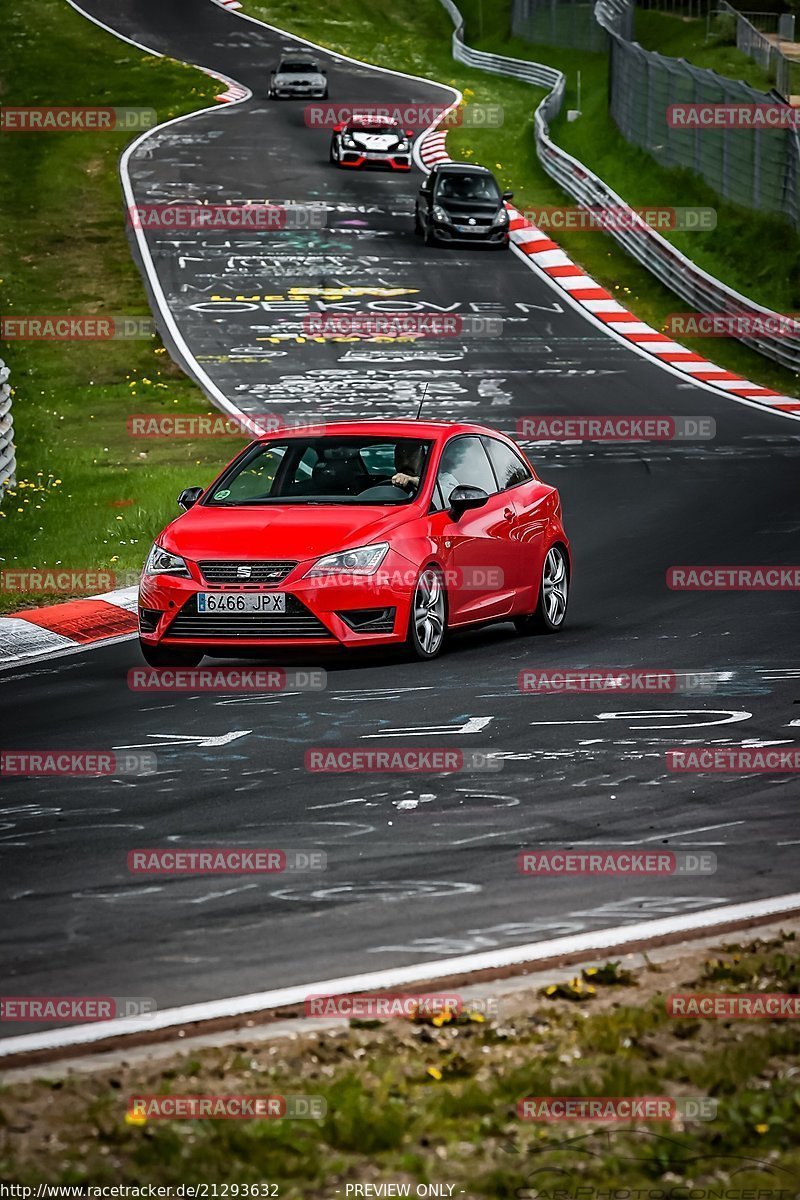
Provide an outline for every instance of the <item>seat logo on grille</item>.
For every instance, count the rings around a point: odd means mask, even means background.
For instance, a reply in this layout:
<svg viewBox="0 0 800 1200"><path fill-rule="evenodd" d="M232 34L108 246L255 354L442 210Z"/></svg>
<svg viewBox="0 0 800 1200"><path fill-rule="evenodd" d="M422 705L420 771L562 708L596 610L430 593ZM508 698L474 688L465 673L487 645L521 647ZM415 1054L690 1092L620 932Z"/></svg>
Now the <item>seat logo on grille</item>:
<svg viewBox="0 0 800 1200"><path fill-rule="evenodd" d="M250 579L252 572L250 566L244 565L239 565L236 570L237 578Z"/></svg>

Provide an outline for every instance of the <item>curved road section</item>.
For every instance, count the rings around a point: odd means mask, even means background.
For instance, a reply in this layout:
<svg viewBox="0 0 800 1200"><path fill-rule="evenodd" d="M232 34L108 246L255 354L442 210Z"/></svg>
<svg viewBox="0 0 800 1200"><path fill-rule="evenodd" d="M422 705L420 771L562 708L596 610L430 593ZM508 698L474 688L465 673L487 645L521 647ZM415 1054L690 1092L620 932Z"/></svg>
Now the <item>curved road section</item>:
<svg viewBox="0 0 800 1200"><path fill-rule="evenodd" d="M715 438L634 444L585 442L526 444L540 473L560 487L577 566L568 628L558 638L517 639L510 625L460 637L445 658L421 666L376 656L292 664L328 670L327 689L254 695L150 695L129 691L125 676L139 655L130 641L9 671L0 698L5 746L157 750L158 774L105 780L8 779L0 836L6 862L1 937L7 979L17 994L151 996L161 1008L494 950L789 893L797 877L796 774L686 774L667 769L666 750L684 747L797 746L799 670L790 659L798 607L792 591L682 592L667 588L666 571L678 564L787 564L796 558L798 437L794 423L680 380L598 330L513 254L425 248L413 233L413 203L421 175L349 174L328 164L329 130L307 127L302 104L267 101L268 73L292 38L198 0L119 0L114 9L92 0L84 11L144 46L219 71L251 89L251 99L169 125L141 140L127 162L136 202L276 200L312 205L325 214L325 226L248 234L148 231L147 252L179 332L173 350L214 396L247 413L316 420L413 415L425 383L427 418L475 419L516 435L519 421L537 414L707 417L716 423ZM398 345L310 342L300 335L307 312L399 310L503 319L501 336L473 334ZM242 845L325 852L328 869L275 875L138 877L128 871L127 854L136 847L199 848ZM303 754L311 746L490 749L501 754L502 771L452 775L308 775ZM662 877L529 876L519 872L517 855L523 847L679 851L717 869ZM679 689L665 693L521 694L520 670L590 667L679 672ZM328 68L331 101L451 103L449 89L318 53Z"/></svg>

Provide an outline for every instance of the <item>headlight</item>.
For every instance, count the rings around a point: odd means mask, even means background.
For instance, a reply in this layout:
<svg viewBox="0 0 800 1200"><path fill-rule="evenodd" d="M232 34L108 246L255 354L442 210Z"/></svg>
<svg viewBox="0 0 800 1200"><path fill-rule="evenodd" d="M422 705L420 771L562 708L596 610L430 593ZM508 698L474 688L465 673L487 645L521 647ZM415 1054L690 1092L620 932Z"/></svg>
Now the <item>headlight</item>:
<svg viewBox="0 0 800 1200"><path fill-rule="evenodd" d="M396 149L403 152L408 151L409 147L409 143L405 140L401 140L398 144Z"/></svg>
<svg viewBox="0 0 800 1200"><path fill-rule="evenodd" d="M389 550L389 543L382 543L324 556L317 560L306 573L306 577L316 577L339 574L364 576L374 574L383 561Z"/></svg>
<svg viewBox="0 0 800 1200"><path fill-rule="evenodd" d="M342 137L342 145L347 148L352 149L356 147L356 144L352 137L346 135Z"/></svg>
<svg viewBox="0 0 800 1200"><path fill-rule="evenodd" d="M191 577L186 563L182 557L171 553L154 544L150 551L143 570L144 575L173 575L185 577Z"/></svg>
<svg viewBox="0 0 800 1200"><path fill-rule="evenodd" d="M495 223L498 224L503 225L508 223L509 217L508 212L505 208L501 208L497 216Z"/></svg>
<svg viewBox="0 0 800 1200"><path fill-rule="evenodd" d="M434 220L441 222L448 222L449 218L446 212L441 206L434 204L432 208L432 215Z"/></svg>

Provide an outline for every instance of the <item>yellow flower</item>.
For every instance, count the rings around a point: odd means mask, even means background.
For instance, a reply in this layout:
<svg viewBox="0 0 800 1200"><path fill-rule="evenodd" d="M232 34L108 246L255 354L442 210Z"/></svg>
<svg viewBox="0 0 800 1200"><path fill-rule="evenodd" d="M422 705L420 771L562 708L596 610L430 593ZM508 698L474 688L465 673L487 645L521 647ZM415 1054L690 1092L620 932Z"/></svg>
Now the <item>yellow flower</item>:
<svg viewBox="0 0 800 1200"><path fill-rule="evenodd" d="M557 990L557 985L549 985L545 990L545 995L553 995Z"/></svg>
<svg viewBox="0 0 800 1200"><path fill-rule="evenodd" d="M147 1119L145 1115L135 1113L129 1110L125 1115L125 1123L132 1126L139 1127L145 1125Z"/></svg>
<svg viewBox="0 0 800 1200"><path fill-rule="evenodd" d="M426 1073L434 1079L437 1080L442 1080L442 1073L438 1068L434 1067L428 1067Z"/></svg>
<svg viewBox="0 0 800 1200"><path fill-rule="evenodd" d="M769 1129L769 1125L765 1123L762 1123L755 1126L755 1131L761 1135L767 1133Z"/></svg>

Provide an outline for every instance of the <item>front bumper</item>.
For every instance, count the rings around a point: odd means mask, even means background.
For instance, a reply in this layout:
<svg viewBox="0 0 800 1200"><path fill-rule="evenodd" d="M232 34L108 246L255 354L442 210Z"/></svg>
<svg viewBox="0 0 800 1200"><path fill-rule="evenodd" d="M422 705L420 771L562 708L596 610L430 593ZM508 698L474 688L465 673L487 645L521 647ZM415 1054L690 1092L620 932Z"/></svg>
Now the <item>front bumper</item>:
<svg viewBox="0 0 800 1200"><path fill-rule="evenodd" d="M378 155L374 153L368 155L351 150L341 149L339 154L338 165L344 168L353 169L387 168L398 171L409 171L411 167L410 152L396 154Z"/></svg>
<svg viewBox="0 0 800 1200"><path fill-rule="evenodd" d="M279 99L321 99L325 97L326 88L322 87L303 89L289 88L277 86L271 86L269 90L269 97Z"/></svg>
<svg viewBox="0 0 800 1200"><path fill-rule="evenodd" d="M147 644L229 650L239 647L392 645L405 641L416 577L414 566L391 550L375 577L301 578L310 563L300 564L279 587L268 588L256 586L210 585L202 581L195 564L189 564L194 578L161 575L142 577L139 595L140 637ZM234 594L278 591L286 594L286 614L197 615L196 595L202 591L221 591Z"/></svg>
<svg viewBox="0 0 800 1200"><path fill-rule="evenodd" d="M441 241L463 244L481 243L498 244L509 244L509 225L497 226L476 227L474 232L466 232L452 223L442 223L434 221L431 226L434 236Z"/></svg>

